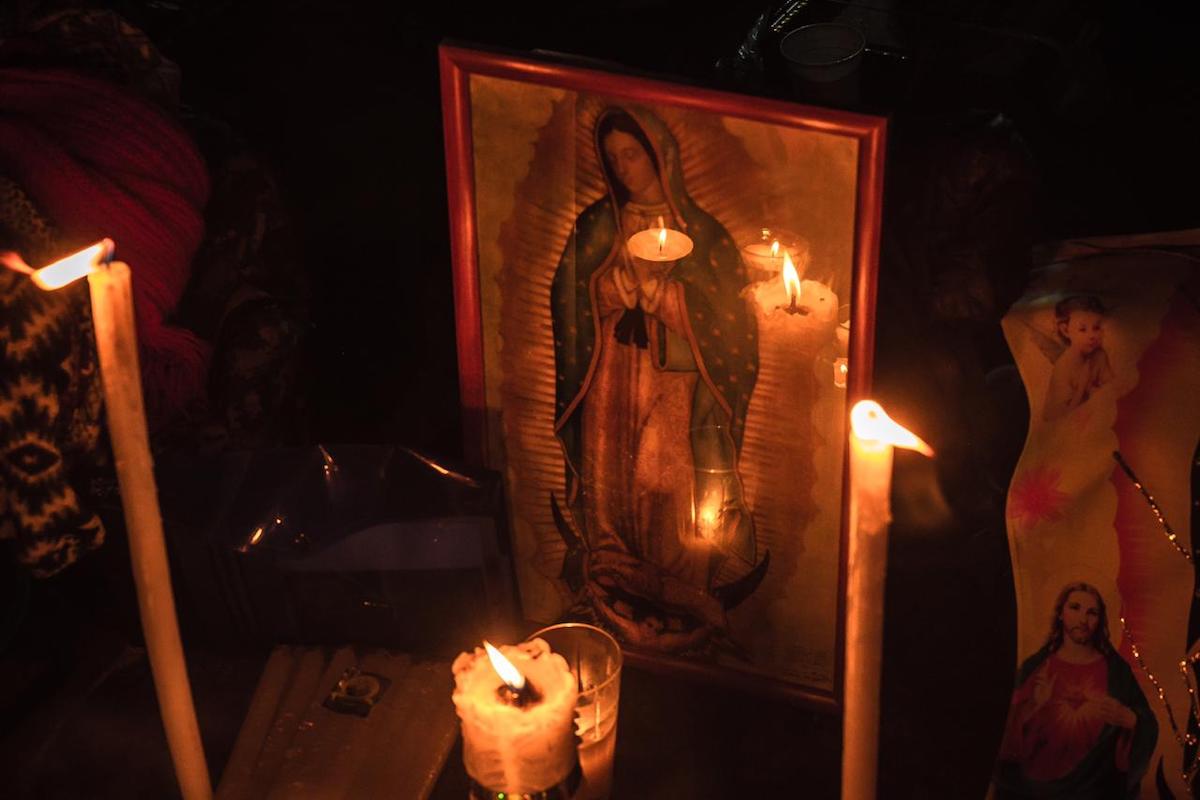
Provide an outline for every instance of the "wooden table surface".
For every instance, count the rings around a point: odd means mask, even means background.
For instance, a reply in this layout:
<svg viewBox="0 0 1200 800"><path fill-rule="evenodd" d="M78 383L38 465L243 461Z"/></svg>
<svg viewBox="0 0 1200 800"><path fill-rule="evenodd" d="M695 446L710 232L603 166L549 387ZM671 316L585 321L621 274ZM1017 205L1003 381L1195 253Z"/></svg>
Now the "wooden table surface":
<svg viewBox="0 0 1200 800"><path fill-rule="evenodd" d="M770 797L838 798L840 757L840 721L833 714L800 708L781 700L739 692L716 690L711 686L670 675L654 673L627 666L623 670L612 800L689 800ZM432 800L463 800L467 795L467 779L462 765L461 746L457 740L430 796Z"/></svg>
<svg viewBox="0 0 1200 800"><path fill-rule="evenodd" d="M377 650L277 647L268 660L217 791L217 800L247 800L295 798L422 798L428 796L459 733L450 698L450 664L438 661L416 661L406 655ZM351 666L391 681L366 717L330 709L324 702L345 672Z"/></svg>

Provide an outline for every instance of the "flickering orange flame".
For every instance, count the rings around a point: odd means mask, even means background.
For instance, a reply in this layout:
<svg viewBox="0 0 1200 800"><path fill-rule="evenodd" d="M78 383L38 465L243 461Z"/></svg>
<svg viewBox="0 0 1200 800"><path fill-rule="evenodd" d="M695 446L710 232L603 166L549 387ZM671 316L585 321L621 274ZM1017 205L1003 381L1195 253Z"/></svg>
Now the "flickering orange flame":
<svg viewBox="0 0 1200 800"><path fill-rule="evenodd" d="M666 242L667 236L667 232L665 228L661 228L659 233L658 240L658 248L660 252L664 249Z"/></svg>
<svg viewBox="0 0 1200 800"><path fill-rule="evenodd" d="M98 264L111 255L113 244L111 240L105 239L96 244L35 271L31 275L32 282L44 290L54 290L65 286L95 270Z"/></svg>
<svg viewBox="0 0 1200 800"><path fill-rule="evenodd" d="M789 255L785 250L783 260L783 265L782 276L789 301L799 300L801 293L801 281L792 261Z"/></svg>
<svg viewBox="0 0 1200 800"><path fill-rule="evenodd" d="M779 254L780 244L778 240L772 242L770 250L771 258L776 258Z"/></svg>
<svg viewBox="0 0 1200 800"><path fill-rule="evenodd" d="M718 493L710 492L705 495L698 507L693 507L693 516L695 517L702 535L709 536L717 527L721 514L721 498Z"/></svg>
<svg viewBox="0 0 1200 800"><path fill-rule="evenodd" d="M855 404L850 415L851 426L855 436L862 440L917 451L931 458L934 452L930 446L910 431L892 420L878 403L872 400L862 400Z"/></svg>
<svg viewBox="0 0 1200 800"><path fill-rule="evenodd" d="M496 648L485 640L484 647L494 669L505 684L515 691L519 691L525 687L525 678L515 666Z"/></svg>

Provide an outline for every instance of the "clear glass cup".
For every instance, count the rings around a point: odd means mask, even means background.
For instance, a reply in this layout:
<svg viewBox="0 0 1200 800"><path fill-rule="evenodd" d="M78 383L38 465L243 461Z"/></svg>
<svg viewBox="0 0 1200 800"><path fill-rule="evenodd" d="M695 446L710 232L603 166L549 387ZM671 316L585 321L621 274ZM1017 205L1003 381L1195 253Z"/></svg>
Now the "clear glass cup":
<svg viewBox="0 0 1200 800"><path fill-rule="evenodd" d="M544 639L552 650L565 658L580 687L577 705L577 732L580 738L579 756L584 779L575 800L606 800L611 794L613 762L615 753L620 689L620 676L623 660L621 648L613 637L599 628L581 623L564 623L541 629L528 637Z"/></svg>

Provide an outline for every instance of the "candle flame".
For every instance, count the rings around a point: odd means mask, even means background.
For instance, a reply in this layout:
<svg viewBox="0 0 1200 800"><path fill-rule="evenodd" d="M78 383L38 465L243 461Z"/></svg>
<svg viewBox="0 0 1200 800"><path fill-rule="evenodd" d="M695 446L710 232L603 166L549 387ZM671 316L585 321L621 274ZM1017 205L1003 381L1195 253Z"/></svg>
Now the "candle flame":
<svg viewBox="0 0 1200 800"><path fill-rule="evenodd" d="M785 250L783 260L783 268L782 275L785 288L789 301L798 300L801 294L801 281L789 254Z"/></svg>
<svg viewBox="0 0 1200 800"><path fill-rule="evenodd" d="M930 446L913 433L891 419L880 405L872 400L862 400L855 404L850 415L851 424L854 435L860 439L917 451L928 457L932 457L934 453Z"/></svg>
<svg viewBox="0 0 1200 800"><path fill-rule="evenodd" d="M836 358L834 365L834 385L838 388L845 388L847 385L848 371L848 360L845 358Z"/></svg>
<svg viewBox="0 0 1200 800"><path fill-rule="evenodd" d="M504 683L515 691L521 691L525 685L525 678L515 666L495 647L485 640L484 646L491 664Z"/></svg>
<svg viewBox="0 0 1200 800"><path fill-rule="evenodd" d="M100 262L106 260L111 256L113 244L111 240L105 239L96 244L35 271L31 275L32 281L43 290L54 290L65 286L95 270Z"/></svg>
<svg viewBox="0 0 1200 800"><path fill-rule="evenodd" d="M0 264L7 268L21 274L30 275L35 271L23 259L19 253L12 251L0 251Z"/></svg>
<svg viewBox="0 0 1200 800"><path fill-rule="evenodd" d="M771 257L774 258L778 257L780 248L780 244L778 240L772 242L770 250Z"/></svg>

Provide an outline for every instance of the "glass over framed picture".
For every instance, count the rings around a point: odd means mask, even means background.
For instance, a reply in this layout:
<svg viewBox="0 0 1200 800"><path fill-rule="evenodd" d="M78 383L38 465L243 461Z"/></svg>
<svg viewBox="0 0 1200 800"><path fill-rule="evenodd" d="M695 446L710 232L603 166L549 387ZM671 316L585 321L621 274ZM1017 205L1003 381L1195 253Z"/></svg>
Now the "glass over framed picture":
<svg viewBox="0 0 1200 800"><path fill-rule="evenodd" d="M743 96L523 57L443 45L441 59L461 386L469 457L505 474L516 577L524 616L537 624L573 619L601 625L620 639L630 661L764 687L832 706L839 695L845 558L846 418L851 403L865 394L870 376L885 125L880 118Z"/></svg>

